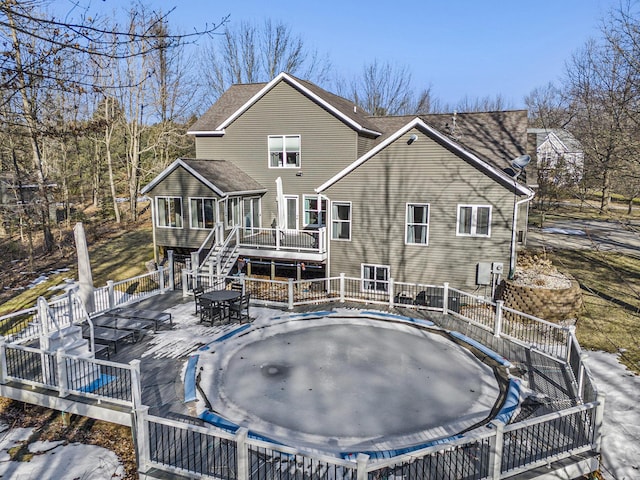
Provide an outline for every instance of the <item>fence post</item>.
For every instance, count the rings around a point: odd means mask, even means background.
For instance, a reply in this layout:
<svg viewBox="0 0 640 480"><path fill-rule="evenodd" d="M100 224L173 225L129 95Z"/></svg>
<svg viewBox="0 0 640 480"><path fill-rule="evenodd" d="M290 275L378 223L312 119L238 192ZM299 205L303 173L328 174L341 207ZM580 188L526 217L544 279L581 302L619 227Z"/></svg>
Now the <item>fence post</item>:
<svg viewBox="0 0 640 480"><path fill-rule="evenodd" d="M151 459L150 440L147 424L147 419L149 408L150 407L141 405L132 410L132 432L134 436L134 443L137 455L137 463L138 471L144 473L148 470Z"/></svg>
<svg viewBox="0 0 640 480"><path fill-rule="evenodd" d="M57 383L59 392L59 396L63 398L69 396L69 391L67 369L66 361L63 356L65 352L63 348L56 349Z"/></svg>
<svg viewBox="0 0 640 480"><path fill-rule="evenodd" d="M389 307L392 308L394 307L394 282L393 278L389 278L388 284L389 296Z"/></svg>
<svg viewBox="0 0 640 480"><path fill-rule="evenodd" d="M344 273L340 273L339 292L340 298L340 302L343 303L345 302L345 275Z"/></svg>
<svg viewBox="0 0 640 480"><path fill-rule="evenodd" d="M237 430L235 437L235 440L237 448L237 480L249 480L249 455L247 442L248 432L248 428L242 427Z"/></svg>
<svg viewBox="0 0 640 480"><path fill-rule="evenodd" d="M164 271L164 267L159 265L158 269L159 281L159 285L160 293L163 294L165 293L165 286Z"/></svg>
<svg viewBox="0 0 640 480"><path fill-rule="evenodd" d="M577 393L579 398L583 399L584 389L584 380L585 370L584 361L584 357L581 353L580 358L579 369L577 383L578 381L578 388Z"/></svg>
<svg viewBox="0 0 640 480"><path fill-rule="evenodd" d="M367 469L368 467L369 455L363 453L359 453L356 458L357 466L356 480L368 480L368 473Z"/></svg>
<svg viewBox="0 0 640 480"><path fill-rule="evenodd" d="M445 315L448 313L448 292L449 286L448 282L444 282L443 287L443 305L442 310Z"/></svg>
<svg viewBox="0 0 640 480"><path fill-rule="evenodd" d="M140 406L142 406L141 390L141 386L140 365L141 361L137 359L129 361L131 376L131 391L133 408L135 409Z"/></svg>
<svg viewBox="0 0 640 480"><path fill-rule="evenodd" d="M294 308L294 290L293 279L289 277L288 282L288 306L289 310Z"/></svg>
<svg viewBox="0 0 640 480"><path fill-rule="evenodd" d="M500 337L501 335L502 320L504 301L502 300L496 300L496 307L494 323L494 333L493 331L495 337Z"/></svg>
<svg viewBox="0 0 640 480"><path fill-rule="evenodd" d="M172 291L175 289L175 273L174 254L173 250L168 250L167 253L168 262L167 260L168 268L169 290Z"/></svg>
<svg viewBox="0 0 640 480"><path fill-rule="evenodd" d="M108 280L107 283L108 305L108 309L111 309L115 307L114 283L112 280Z"/></svg>
<svg viewBox="0 0 640 480"><path fill-rule="evenodd" d="M8 380L7 381L8 373L7 368L6 347L6 343L4 338L0 337L0 384L6 384Z"/></svg>
<svg viewBox="0 0 640 480"><path fill-rule="evenodd" d="M181 272L182 280L182 287L183 297L187 297L188 295L189 288L188 281L188 270L184 268Z"/></svg>
<svg viewBox="0 0 640 480"><path fill-rule="evenodd" d="M595 414L594 425L593 445L592 446L593 450L599 453L601 452L602 440L602 428L604 415L604 411L606 396L603 392L598 392L596 395L596 400L598 403Z"/></svg>
<svg viewBox="0 0 640 480"><path fill-rule="evenodd" d="M73 294L71 289L70 289L66 291L67 303L68 315L69 321L69 325L73 325L74 317L74 305Z"/></svg>
<svg viewBox="0 0 640 480"><path fill-rule="evenodd" d="M504 439L504 423L499 420L493 420L492 424L495 428L496 437L493 437L490 448L489 469L489 478L495 480L500 479L501 473Z"/></svg>
<svg viewBox="0 0 640 480"><path fill-rule="evenodd" d="M566 359L565 359L567 364L570 364L571 358L571 352L573 344L573 339L575 336L576 329L575 325L571 325L566 327L568 333L567 338L567 346Z"/></svg>

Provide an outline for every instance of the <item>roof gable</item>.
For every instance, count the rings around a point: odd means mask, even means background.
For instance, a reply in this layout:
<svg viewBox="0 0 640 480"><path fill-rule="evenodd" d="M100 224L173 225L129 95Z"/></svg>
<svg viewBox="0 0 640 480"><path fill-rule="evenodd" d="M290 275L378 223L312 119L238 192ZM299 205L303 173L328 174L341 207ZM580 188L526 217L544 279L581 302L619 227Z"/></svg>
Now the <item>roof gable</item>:
<svg viewBox="0 0 640 480"><path fill-rule="evenodd" d="M201 182L221 197L233 195L243 195L259 193L263 193L267 191L264 187L232 163L224 160L181 159L177 159L140 191L144 194L150 191L161 182L172 172L179 168L183 168Z"/></svg>
<svg viewBox="0 0 640 480"><path fill-rule="evenodd" d="M189 129L188 134L199 135L224 135L225 128L257 102L282 81L286 83L316 103L356 131L370 136L378 136L382 133L375 130L375 126L369 119L368 114L348 100L330 93L311 83L296 78L283 72L268 83L235 85L225 92L215 104Z"/></svg>
<svg viewBox="0 0 640 480"><path fill-rule="evenodd" d="M416 128L423 132L431 138L460 157L468 161L476 166L482 171L492 176L506 186L510 186L514 185L514 181L512 177L499 168L483 160L473 153L466 149L424 122L421 118L415 117L369 151L343 170L317 188L316 192L321 193L345 177L364 163L373 157L389 145L412 129ZM516 182L517 192L524 195L531 195L534 193L530 189Z"/></svg>

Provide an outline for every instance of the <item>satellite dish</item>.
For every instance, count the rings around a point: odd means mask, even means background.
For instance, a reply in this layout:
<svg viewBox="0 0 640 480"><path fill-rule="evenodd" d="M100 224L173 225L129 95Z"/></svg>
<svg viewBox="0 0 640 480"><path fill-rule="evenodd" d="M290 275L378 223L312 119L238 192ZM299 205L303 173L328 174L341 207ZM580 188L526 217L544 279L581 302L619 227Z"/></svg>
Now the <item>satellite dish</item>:
<svg viewBox="0 0 640 480"><path fill-rule="evenodd" d="M512 160L511 165L514 169L516 169L520 170L525 168L529 163L531 159L531 157L530 156L525 154L518 157Z"/></svg>

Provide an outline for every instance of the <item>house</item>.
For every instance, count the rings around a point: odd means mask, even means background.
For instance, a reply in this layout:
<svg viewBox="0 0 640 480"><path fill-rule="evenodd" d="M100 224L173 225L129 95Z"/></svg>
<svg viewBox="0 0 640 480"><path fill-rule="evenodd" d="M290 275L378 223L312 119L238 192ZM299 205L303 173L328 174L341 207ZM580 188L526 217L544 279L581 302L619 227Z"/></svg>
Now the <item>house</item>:
<svg viewBox="0 0 640 480"><path fill-rule="evenodd" d="M583 177L584 159L584 153L581 144L571 133L564 129L529 128L528 135L532 138L531 142L535 147L536 166L538 173L538 183L553 184L561 186L568 186L578 184Z"/></svg>
<svg viewBox="0 0 640 480"><path fill-rule="evenodd" d="M363 289L385 291L391 278L408 282L435 283L447 282L459 288L486 285L515 265L516 245L525 239L528 204L534 192L505 170L513 159L525 153L527 116L526 110L395 117L372 117L348 100L328 92L311 83L283 73L269 83L233 85L187 132L195 137L197 159L178 159L142 189L151 197L155 251L170 249L190 254L193 262L225 273L233 271L236 258L252 272L264 271L283 276L338 275L360 278Z"/></svg>

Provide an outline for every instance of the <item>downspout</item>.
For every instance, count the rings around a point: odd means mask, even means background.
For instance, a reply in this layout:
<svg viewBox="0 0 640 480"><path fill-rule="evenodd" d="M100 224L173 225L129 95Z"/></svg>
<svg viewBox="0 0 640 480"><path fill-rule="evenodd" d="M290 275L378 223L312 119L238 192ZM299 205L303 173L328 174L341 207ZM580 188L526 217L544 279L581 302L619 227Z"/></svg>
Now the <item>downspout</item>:
<svg viewBox="0 0 640 480"><path fill-rule="evenodd" d="M515 273L516 259L516 237L517 221L518 217L517 213L520 205L524 203L529 202L534 198L535 192L532 191L526 198L518 201L514 201L513 219L512 228L511 248L510 257L510 267L508 277L509 281L513 279ZM515 189L516 185L514 180L514 199L516 194Z"/></svg>

